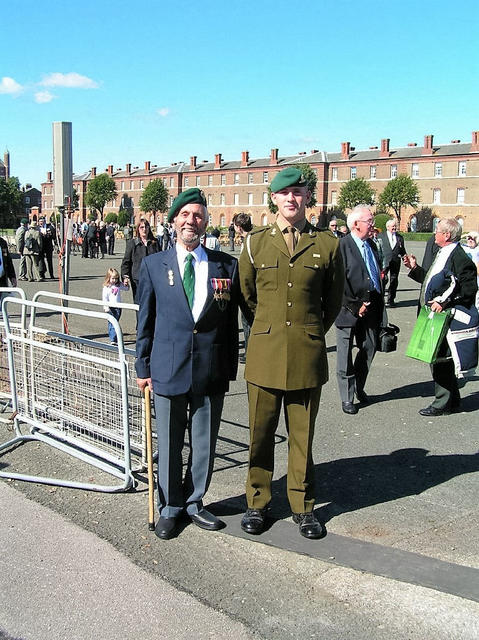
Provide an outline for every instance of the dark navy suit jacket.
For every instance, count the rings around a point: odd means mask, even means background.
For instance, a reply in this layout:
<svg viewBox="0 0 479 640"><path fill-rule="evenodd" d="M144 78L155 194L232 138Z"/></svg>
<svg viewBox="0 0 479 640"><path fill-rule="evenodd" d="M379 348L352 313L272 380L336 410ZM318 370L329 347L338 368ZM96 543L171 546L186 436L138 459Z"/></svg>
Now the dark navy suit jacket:
<svg viewBox="0 0 479 640"><path fill-rule="evenodd" d="M208 289L206 302L198 321L194 321L183 287L178 265L176 248L146 257L142 262L139 280L138 298L139 308L137 331L136 360L136 375L141 378L151 378L155 393L167 396L177 395L191 391L196 394L205 395L221 394L228 390L229 381L236 378L238 353L238 301L239 295L238 264L235 258L224 252L205 249L208 256ZM226 278L231 281L230 300L215 300L211 278Z"/></svg>
<svg viewBox="0 0 479 640"><path fill-rule="evenodd" d="M345 271L345 283L341 309L335 321L336 327L354 327L359 317L358 314L363 302L373 302L373 308L367 313L376 313L379 322L383 309L382 298L370 291L373 287L366 265L359 249L351 234L347 235L340 239L340 249ZM369 239L367 241L372 250L376 260L379 272L380 268L377 248L374 242Z"/></svg>

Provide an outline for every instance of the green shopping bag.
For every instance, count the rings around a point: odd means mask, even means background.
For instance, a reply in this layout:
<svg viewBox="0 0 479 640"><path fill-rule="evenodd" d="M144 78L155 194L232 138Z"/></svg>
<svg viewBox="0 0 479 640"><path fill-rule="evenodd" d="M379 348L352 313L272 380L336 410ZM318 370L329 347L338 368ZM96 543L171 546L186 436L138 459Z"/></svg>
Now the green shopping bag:
<svg viewBox="0 0 479 640"><path fill-rule="evenodd" d="M439 312L432 312L429 307L423 306L417 318L406 352L406 356L428 363L434 363L441 343L447 332L449 326L450 310Z"/></svg>

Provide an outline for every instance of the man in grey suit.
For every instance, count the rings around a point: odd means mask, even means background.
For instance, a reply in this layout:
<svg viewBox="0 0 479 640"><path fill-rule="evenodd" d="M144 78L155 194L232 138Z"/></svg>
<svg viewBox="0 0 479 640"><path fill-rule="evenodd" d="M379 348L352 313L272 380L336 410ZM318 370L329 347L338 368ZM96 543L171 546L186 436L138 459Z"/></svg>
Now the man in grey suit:
<svg viewBox="0 0 479 640"><path fill-rule="evenodd" d="M345 270L345 282L341 309L335 321L337 344L337 377L343 412L356 415L358 409L354 402L354 394L363 405L369 402L364 389L368 373L377 348L378 332L384 308L379 264L376 245L370 238L374 224L374 219L369 207L359 204L348 216L347 221L350 233L340 239L340 248ZM358 349L354 362L352 358L354 343Z"/></svg>
<svg viewBox="0 0 479 640"><path fill-rule="evenodd" d="M225 524L203 507L203 498L208 488L213 468L215 449L225 391L236 376L238 352L238 306L239 288L237 260L226 252L209 250L200 244L208 219L204 194L196 187L181 193L174 201L169 212L168 221L173 222L177 238L176 246L169 250L153 254L143 259L140 272L138 294L139 311L138 316L136 358L137 383L142 391L147 385L154 393L158 446L158 501L160 516L155 532L159 538L168 539L175 535L179 518L185 511L194 524L206 530L218 530ZM186 429L189 436L189 456L184 478L182 455Z"/></svg>

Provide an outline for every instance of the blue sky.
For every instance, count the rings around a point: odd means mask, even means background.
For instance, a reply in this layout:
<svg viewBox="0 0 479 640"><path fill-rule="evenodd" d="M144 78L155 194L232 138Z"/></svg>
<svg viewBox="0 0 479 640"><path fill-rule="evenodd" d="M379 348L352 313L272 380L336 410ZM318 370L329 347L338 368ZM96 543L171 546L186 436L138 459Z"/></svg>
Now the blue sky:
<svg viewBox="0 0 479 640"><path fill-rule="evenodd" d="M350 141L358 150L380 144L381 138L390 137L392 147L405 146L412 141L422 144L424 134L434 134L434 142L469 141L473 130L479 129L478 48L479 2L475 0L403 0L399 2L372 0L236 1L143 0L139 2L90 0L64 2L17 0L4 4L1 11L0 104L0 153L9 148L13 175L38 187L52 166L51 122L62 120L73 122L73 171L83 172L95 165L100 172L108 166L143 165L145 160L162 165L191 158L214 160L214 153L222 153L224 159L240 159L242 150L248 150L251 157L267 157L274 146L282 156L312 149L339 151L341 141Z"/></svg>

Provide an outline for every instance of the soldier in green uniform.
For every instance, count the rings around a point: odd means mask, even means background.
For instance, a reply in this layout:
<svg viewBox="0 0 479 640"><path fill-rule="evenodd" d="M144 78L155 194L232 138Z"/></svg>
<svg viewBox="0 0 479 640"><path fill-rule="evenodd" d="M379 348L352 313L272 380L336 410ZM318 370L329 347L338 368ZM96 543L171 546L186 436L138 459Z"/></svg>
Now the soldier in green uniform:
<svg viewBox="0 0 479 640"><path fill-rule="evenodd" d="M260 534L264 528L266 511L271 498L274 452L274 437L283 404L289 437L287 483L287 493L294 520L299 526L299 533L308 538L320 538L323 528L314 515L314 471L312 455L312 441L322 386L328 379L325 335L333 323L340 308L343 291L344 275L338 240L328 231L319 231L305 219L305 210L311 196L301 171L292 167L278 173L271 183L272 201L279 208L276 223L271 227L254 228L248 236L240 260L240 280L242 292L249 310L254 318L248 346L245 374L248 386L250 437L249 469L246 486L247 508L241 523L242 529L250 534Z"/></svg>

